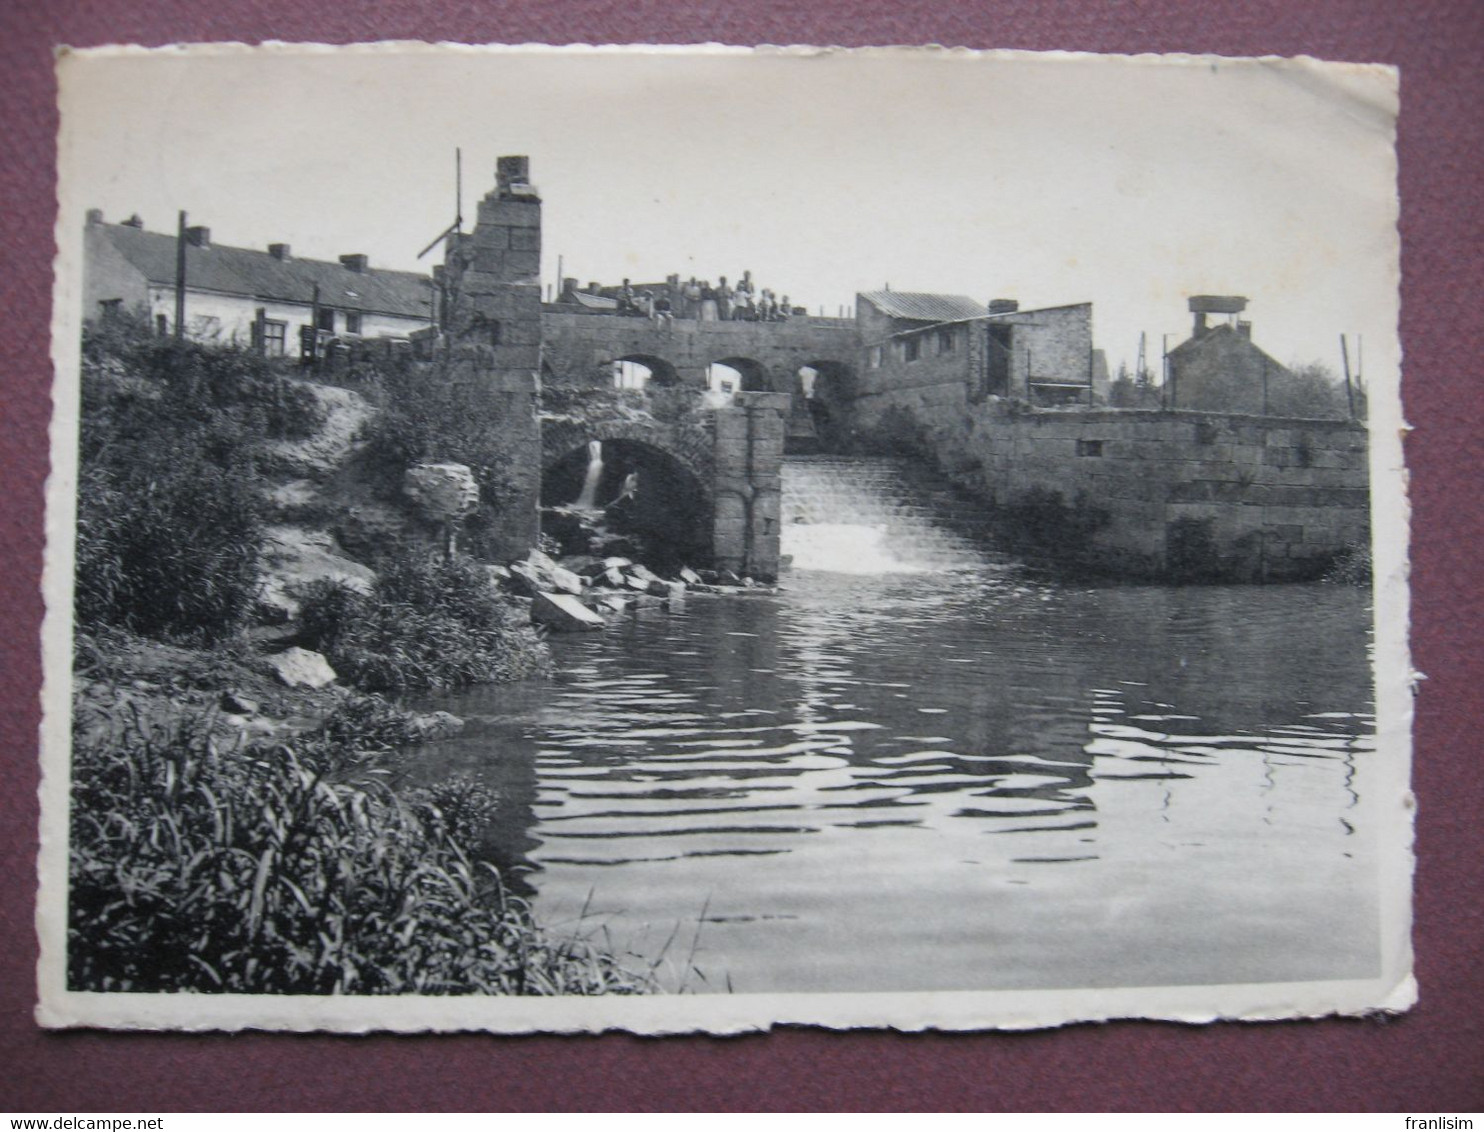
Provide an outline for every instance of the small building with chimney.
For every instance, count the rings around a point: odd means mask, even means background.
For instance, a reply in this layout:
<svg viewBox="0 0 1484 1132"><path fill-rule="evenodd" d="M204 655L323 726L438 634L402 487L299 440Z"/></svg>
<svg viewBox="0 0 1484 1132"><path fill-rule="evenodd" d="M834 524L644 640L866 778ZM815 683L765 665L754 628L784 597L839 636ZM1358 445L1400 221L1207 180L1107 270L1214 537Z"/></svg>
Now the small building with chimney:
<svg viewBox="0 0 1484 1132"><path fill-rule="evenodd" d="M271 243L265 251L214 244L205 226L187 227L182 235L148 232L137 215L121 223L108 223L96 208L86 217L84 270L84 318L89 321L112 314L143 313L160 335L174 333L179 245L184 242L186 338L254 346L266 355L298 357L306 347L325 338L402 338L433 325L436 316L434 283L427 275L373 268L365 254L344 254L335 262L295 257L287 243Z"/></svg>
<svg viewBox="0 0 1484 1132"><path fill-rule="evenodd" d="M1101 352L1093 347L1091 302L1024 310L1015 299L995 299L986 304L966 296L882 290L857 294L857 324L864 354L861 367L862 389L882 391L915 387L953 390L955 400L977 402L992 397L1013 398L1039 405L1074 404L1090 405L1107 393L1107 368Z"/></svg>
<svg viewBox="0 0 1484 1132"><path fill-rule="evenodd" d="M1230 295L1195 295L1188 300L1193 319L1192 337L1169 352L1167 382L1171 408L1259 415L1267 413L1267 395L1269 384L1290 377L1289 371L1253 343L1251 321L1239 317L1246 311L1247 297ZM1212 325L1212 315L1225 317Z"/></svg>

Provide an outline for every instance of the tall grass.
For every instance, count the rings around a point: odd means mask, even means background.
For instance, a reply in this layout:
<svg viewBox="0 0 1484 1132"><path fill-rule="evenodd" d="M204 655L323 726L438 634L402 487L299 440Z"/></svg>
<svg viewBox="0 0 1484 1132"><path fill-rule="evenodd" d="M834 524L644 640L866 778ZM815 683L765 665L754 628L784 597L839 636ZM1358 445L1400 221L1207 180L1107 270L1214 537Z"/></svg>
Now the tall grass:
<svg viewBox="0 0 1484 1132"><path fill-rule="evenodd" d="M526 905L507 892L492 868L471 862L437 805L400 796L385 783L373 756L388 737L384 711L360 720L344 717L294 743L236 749L223 740L210 714L174 715L159 723L126 706L95 718L80 716L75 729L71 830L68 978L72 990L343 994L580 994L641 992L651 985L581 939L556 937L536 926Z"/></svg>
<svg viewBox="0 0 1484 1132"><path fill-rule="evenodd" d="M383 561L372 593L366 596L335 582L321 581L307 587L301 603L302 634L308 645L324 653L341 678L366 691L397 691L414 688L443 689L550 674L550 659L545 645L513 606L497 592L484 567L466 558L447 560L411 553Z"/></svg>

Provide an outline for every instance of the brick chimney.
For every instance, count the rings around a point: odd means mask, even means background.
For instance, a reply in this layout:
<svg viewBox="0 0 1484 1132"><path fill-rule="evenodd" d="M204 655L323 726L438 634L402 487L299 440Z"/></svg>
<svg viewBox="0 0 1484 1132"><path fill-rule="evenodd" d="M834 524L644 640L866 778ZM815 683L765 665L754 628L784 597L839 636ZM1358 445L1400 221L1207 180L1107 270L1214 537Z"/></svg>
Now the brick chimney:
<svg viewBox="0 0 1484 1132"><path fill-rule="evenodd" d="M1244 296L1222 295L1194 295L1189 298L1188 304L1193 316L1192 338L1201 338L1207 331L1207 315L1212 313L1232 315L1238 314L1245 310L1248 301Z"/></svg>
<svg viewBox="0 0 1484 1132"><path fill-rule="evenodd" d="M211 245L210 228L206 226L189 226L185 232L187 242L193 246L201 248L209 248Z"/></svg>
<svg viewBox="0 0 1484 1132"><path fill-rule="evenodd" d="M368 271L368 256L360 253L339 255L339 261L343 267L353 272L363 274Z"/></svg>
<svg viewBox="0 0 1484 1132"><path fill-rule="evenodd" d="M121 222L122 226L127 226L133 228L142 230L144 226L144 222L137 212Z"/></svg>
<svg viewBox="0 0 1484 1132"><path fill-rule="evenodd" d="M286 262L291 260L291 248L289 244L285 243L273 243L268 246L268 251L275 259Z"/></svg>
<svg viewBox="0 0 1484 1132"><path fill-rule="evenodd" d="M102 209L96 208L89 208L86 214L86 225L91 226L100 225L104 223L104 214Z"/></svg>
<svg viewBox="0 0 1484 1132"><path fill-rule="evenodd" d="M536 193L530 182L530 162L528 156L498 156L496 167L496 182L498 194L502 197L519 196L535 197Z"/></svg>
<svg viewBox="0 0 1484 1132"><path fill-rule="evenodd" d="M1018 300L1002 298L990 299L987 308L990 314L998 314L1013 313L1019 310Z"/></svg>

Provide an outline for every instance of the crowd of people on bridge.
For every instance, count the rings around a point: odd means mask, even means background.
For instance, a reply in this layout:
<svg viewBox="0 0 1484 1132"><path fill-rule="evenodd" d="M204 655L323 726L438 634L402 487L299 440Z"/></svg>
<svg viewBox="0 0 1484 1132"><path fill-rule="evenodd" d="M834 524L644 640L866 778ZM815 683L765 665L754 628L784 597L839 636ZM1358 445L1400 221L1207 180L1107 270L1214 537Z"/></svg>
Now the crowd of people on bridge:
<svg viewBox="0 0 1484 1132"><path fill-rule="evenodd" d="M648 318L662 325L671 325L675 320L773 322L784 321L803 311L794 309L787 294L779 297L770 289L756 287L749 270L733 285L722 275L714 286L709 280L698 280L694 275L684 282L672 275L665 284L636 288L626 277L617 293L618 314Z"/></svg>

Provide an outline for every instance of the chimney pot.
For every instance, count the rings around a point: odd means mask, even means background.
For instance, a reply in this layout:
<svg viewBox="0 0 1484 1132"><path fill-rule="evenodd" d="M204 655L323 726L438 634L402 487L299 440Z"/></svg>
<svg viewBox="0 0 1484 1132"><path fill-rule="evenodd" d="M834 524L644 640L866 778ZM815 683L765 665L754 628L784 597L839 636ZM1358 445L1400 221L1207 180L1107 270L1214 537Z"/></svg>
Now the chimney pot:
<svg viewBox="0 0 1484 1132"><path fill-rule="evenodd" d="M344 268L356 273L366 273L368 266L368 259L367 255L359 253L340 255L338 260Z"/></svg>
<svg viewBox="0 0 1484 1132"><path fill-rule="evenodd" d="M128 218L121 222L123 226L127 226L133 228L142 230L144 226L144 222L138 213L134 213Z"/></svg>
<svg viewBox="0 0 1484 1132"><path fill-rule="evenodd" d="M89 226L102 224L104 221L104 215L103 210L96 208L87 209L86 218L86 222Z"/></svg>
<svg viewBox="0 0 1484 1132"><path fill-rule="evenodd" d="M291 258L291 246L286 243L274 243L269 245L268 250L273 257L281 261L289 261Z"/></svg>
<svg viewBox="0 0 1484 1132"><path fill-rule="evenodd" d="M1241 337L1249 340L1251 339L1252 323L1246 320L1238 320L1236 325L1238 333Z"/></svg>

